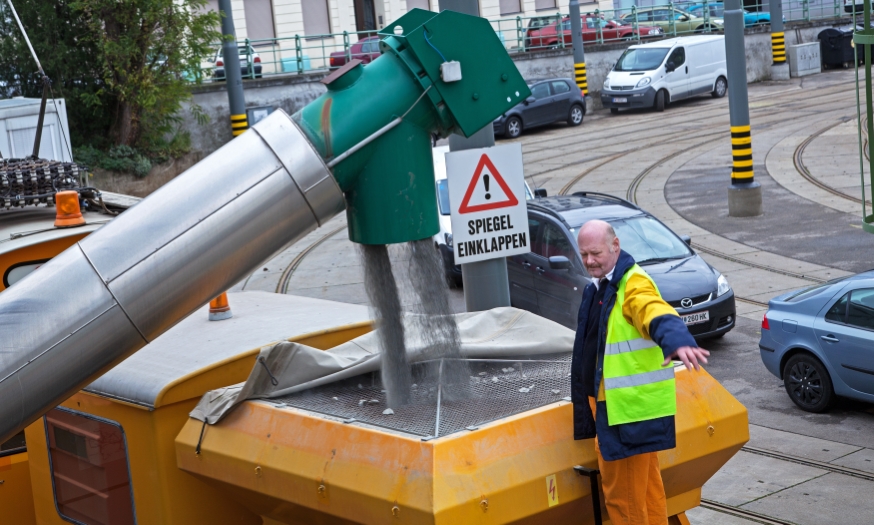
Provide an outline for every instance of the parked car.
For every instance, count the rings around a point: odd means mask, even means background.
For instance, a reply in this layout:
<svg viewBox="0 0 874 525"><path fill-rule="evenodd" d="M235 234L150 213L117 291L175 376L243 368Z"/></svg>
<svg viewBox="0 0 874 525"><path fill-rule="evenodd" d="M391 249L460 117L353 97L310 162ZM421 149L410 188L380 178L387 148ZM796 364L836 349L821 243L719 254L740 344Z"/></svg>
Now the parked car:
<svg viewBox="0 0 874 525"><path fill-rule="evenodd" d="M636 31L631 24L614 20L608 20L602 17L589 14L581 16L581 26L582 38L584 42L596 42L600 36L603 41L634 40L638 34L643 38L661 37L663 33L660 27L639 25ZM556 21L532 32L530 39L532 46L541 47L554 47L559 45L560 40L564 41L565 45L572 45L571 19L566 17L562 20L560 30Z"/></svg>
<svg viewBox="0 0 874 525"><path fill-rule="evenodd" d="M559 121L565 121L571 126L577 126L582 124L586 110L585 102L581 91L576 85L572 79L562 78L528 81L532 94L524 100L494 120L493 125L495 135L503 135L509 138L516 138L525 130Z"/></svg>
<svg viewBox="0 0 874 525"><path fill-rule="evenodd" d="M720 18L710 18L708 22L703 18L678 8L665 5L652 7L644 7L637 9L637 24L655 25L660 27L666 34L670 34L674 30L678 32L698 32L723 30L724 20ZM621 20L631 23L634 19L634 14L629 12L622 15Z"/></svg>
<svg viewBox="0 0 874 525"><path fill-rule="evenodd" d="M526 30L526 34L524 44L525 51L535 50L539 48L532 45L531 40L536 31L540 30L542 28L558 21L558 17L554 15L552 16L543 16L530 18Z"/></svg>
<svg viewBox="0 0 874 525"><path fill-rule="evenodd" d="M750 27L761 24L770 24L770 13L761 11L751 11L744 9L744 22L746 27ZM723 19L724 15L724 4L721 2L708 2L706 6L711 18ZM685 4L681 7L692 14L704 18L705 3L694 3L692 4ZM785 21L785 17L782 19Z"/></svg>
<svg viewBox="0 0 874 525"><path fill-rule="evenodd" d="M440 253L443 261L445 275L448 282L457 286L461 286L462 282L461 266L455 264L454 257L454 249L451 225L451 215L445 159L445 154L449 152L449 146L437 146L432 149L437 194L440 231L433 238L436 247ZM533 194L526 181L525 186L525 196L527 201L535 198L535 194L539 196L546 196L545 190L536 190Z"/></svg>
<svg viewBox="0 0 874 525"><path fill-rule="evenodd" d="M351 45L348 51L348 56L346 50L331 53L329 59L329 67L332 69L338 68L346 64L348 58L361 60L362 64L368 64L380 56L379 44L380 36L370 36L362 39Z"/></svg>
<svg viewBox="0 0 874 525"><path fill-rule="evenodd" d="M721 337L735 326L735 298L728 281L690 248L690 238L678 236L657 219L637 206L620 198L595 192L582 192L567 196L541 198L528 202L529 229L532 249L530 253L508 258L511 304L515 307L533 312L570 328L576 329L577 316L584 288L591 280L584 267L576 239L580 227L590 219L607 220L613 227L620 241L621 248L630 254L654 280L663 297L681 316L696 339Z"/></svg>
<svg viewBox="0 0 874 525"><path fill-rule="evenodd" d="M601 93L602 105L616 115L622 108L652 108L662 112L670 102L694 96L709 93L718 99L727 93L727 76L724 39L723 35L700 35L631 46L622 55L605 79Z"/></svg>
<svg viewBox="0 0 874 525"><path fill-rule="evenodd" d="M759 344L761 359L768 371L783 380L786 391L792 401L804 411L821 412L828 410L839 396L870 402L874 402L874 277L874 270L780 295L769 301L768 309L763 318Z"/></svg>
<svg viewBox="0 0 874 525"><path fill-rule="evenodd" d="M262 78L262 66L260 57L251 45L238 45L241 74L243 78ZM214 56L213 62L214 62L213 78L216 80L225 80L225 72L223 54L222 48L219 48Z"/></svg>
<svg viewBox="0 0 874 525"><path fill-rule="evenodd" d="M864 0L844 0L844 11L847 13L852 13L855 11L856 15L861 15L863 12Z"/></svg>

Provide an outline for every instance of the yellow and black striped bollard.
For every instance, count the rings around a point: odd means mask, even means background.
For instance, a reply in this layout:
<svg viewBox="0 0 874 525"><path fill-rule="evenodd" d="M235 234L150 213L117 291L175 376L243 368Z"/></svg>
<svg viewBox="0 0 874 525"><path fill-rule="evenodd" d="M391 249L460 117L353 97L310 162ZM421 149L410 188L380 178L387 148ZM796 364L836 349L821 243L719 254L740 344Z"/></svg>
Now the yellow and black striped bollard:
<svg viewBox="0 0 874 525"><path fill-rule="evenodd" d="M245 132L249 128L247 120L247 115L245 114L231 115L231 121L232 133L235 138Z"/></svg>
<svg viewBox="0 0 874 525"><path fill-rule="evenodd" d="M771 33L772 47L773 62L777 64L786 62L786 56L784 36L784 32L775 32Z"/></svg>
<svg viewBox="0 0 874 525"><path fill-rule="evenodd" d="M578 86L581 90L584 96L588 94L587 84L586 67L585 63L579 63L575 65L575 80Z"/></svg>
<svg viewBox="0 0 874 525"><path fill-rule="evenodd" d="M744 125L742 126L731 126L731 138L733 162L732 172L731 176L733 184L753 182L754 178L751 137L750 125Z"/></svg>

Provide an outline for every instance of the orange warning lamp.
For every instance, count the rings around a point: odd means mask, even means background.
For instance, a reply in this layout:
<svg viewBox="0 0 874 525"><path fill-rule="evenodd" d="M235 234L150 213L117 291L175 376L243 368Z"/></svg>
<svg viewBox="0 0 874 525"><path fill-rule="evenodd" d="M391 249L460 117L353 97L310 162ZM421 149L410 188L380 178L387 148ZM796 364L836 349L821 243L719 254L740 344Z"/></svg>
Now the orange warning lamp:
<svg viewBox="0 0 874 525"><path fill-rule="evenodd" d="M232 314L229 304L226 291L209 302L209 321L218 321L231 318Z"/></svg>
<svg viewBox="0 0 874 525"><path fill-rule="evenodd" d="M78 192L74 191L62 191L55 194L56 208L56 219L53 225L58 228L64 228L80 226L86 223L83 217L80 209Z"/></svg>

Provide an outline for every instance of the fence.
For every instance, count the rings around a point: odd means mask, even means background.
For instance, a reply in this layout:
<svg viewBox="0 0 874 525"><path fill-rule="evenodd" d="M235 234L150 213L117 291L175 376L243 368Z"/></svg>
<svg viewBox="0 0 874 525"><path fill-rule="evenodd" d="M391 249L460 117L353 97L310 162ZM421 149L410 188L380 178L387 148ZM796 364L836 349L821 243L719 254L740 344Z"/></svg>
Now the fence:
<svg viewBox="0 0 874 525"><path fill-rule="evenodd" d="M293 74L338 68L354 57L366 63L379 56L378 37L374 31L313 35L301 35L263 40L239 40L241 70L244 78L259 78L266 75ZM637 43L653 39L705 33L717 33L723 30L723 3L714 1L683 1L583 13L582 29L584 46L617 42ZM556 12L537 16L490 19L491 25L509 53L521 53L547 49L571 47L570 21L566 13ZM842 18L852 11L852 3L844 5L846 0L783 0L783 21L804 21ZM746 27L771 23L767 0L744 2ZM224 81L224 69L219 60L222 56L218 52L213 60L202 64L201 71L189 78L193 82Z"/></svg>

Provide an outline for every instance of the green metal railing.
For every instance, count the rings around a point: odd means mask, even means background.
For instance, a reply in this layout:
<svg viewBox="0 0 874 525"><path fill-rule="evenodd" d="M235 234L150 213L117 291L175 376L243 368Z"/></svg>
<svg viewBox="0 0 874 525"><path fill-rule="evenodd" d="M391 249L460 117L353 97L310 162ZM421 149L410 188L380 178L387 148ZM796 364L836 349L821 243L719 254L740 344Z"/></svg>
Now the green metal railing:
<svg viewBox="0 0 874 525"><path fill-rule="evenodd" d="M872 45L874 45L874 29L871 29L871 4L867 0L864 4L863 21L863 29L854 31L853 37L855 66L855 75L859 149L860 165L862 217L862 226L864 231L874 234L874 213L868 214L866 201L869 201L864 166L865 156L862 149L867 146L868 150L867 155L869 174L870 202L874 202L874 159L874 118L874 101L872 95ZM865 113L866 117L864 124L867 129L867 141L863 141L861 128L863 124L859 94L859 65L860 61L859 52L860 46L862 49L865 74ZM855 5L853 5L853 15L855 20Z"/></svg>
<svg viewBox="0 0 874 525"><path fill-rule="evenodd" d="M618 42L637 43L651 39L702 33L720 32L722 28L722 1L671 1L655 7L636 7L602 11L597 9L584 13L583 34L584 46ZM311 35L301 35L261 40L243 40L239 42L240 48L248 50L241 60L243 79L280 74L298 74L338 67L351 58L358 58L365 62L378 55L379 50L361 52L358 45L360 40L377 35L372 31ZM490 20L491 25L509 53L519 53L571 47L571 38L568 14L557 11L535 16L519 16ZM836 19L852 16L844 10L844 0L783 0L784 21L808 21L820 19ZM768 23L768 0L761 0L760 4L746 5L745 23L748 27ZM202 63L202 71L191 75L190 81L217 81L215 61Z"/></svg>

